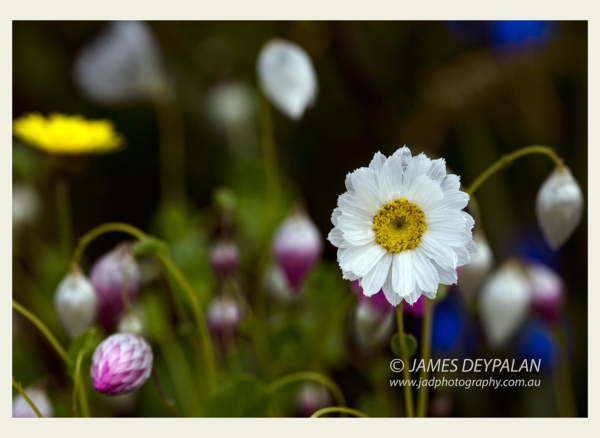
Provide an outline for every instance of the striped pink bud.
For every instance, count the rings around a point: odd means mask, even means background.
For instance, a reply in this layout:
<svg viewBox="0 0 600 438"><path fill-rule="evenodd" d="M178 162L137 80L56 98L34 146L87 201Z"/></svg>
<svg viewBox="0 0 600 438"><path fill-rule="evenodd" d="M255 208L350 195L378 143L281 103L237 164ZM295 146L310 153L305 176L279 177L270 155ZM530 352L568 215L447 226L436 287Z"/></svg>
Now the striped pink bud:
<svg viewBox="0 0 600 438"><path fill-rule="evenodd" d="M91 375L94 388L99 392L112 397L129 393L141 387L148 379L151 373L153 362L153 354L150 346L142 337L128 333L118 333L112 335L99 344L94 353L92 359Z"/></svg>
<svg viewBox="0 0 600 438"><path fill-rule="evenodd" d="M110 329L117 321L124 308L123 297L123 290L125 283L130 300L133 300L137 296L140 286L140 273L138 265L133 255L132 247L130 243L125 243L119 245L114 249L100 258L92 267L90 277L93 286L98 298L99 314L100 321L105 329Z"/></svg>

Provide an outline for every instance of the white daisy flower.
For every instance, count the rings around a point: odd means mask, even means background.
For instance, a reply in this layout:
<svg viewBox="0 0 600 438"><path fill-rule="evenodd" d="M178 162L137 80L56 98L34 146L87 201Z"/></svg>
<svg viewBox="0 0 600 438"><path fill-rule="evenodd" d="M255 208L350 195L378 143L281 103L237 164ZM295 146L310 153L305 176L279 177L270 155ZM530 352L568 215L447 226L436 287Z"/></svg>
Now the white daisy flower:
<svg viewBox="0 0 600 438"><path fill-rule="evenodd" d="M469 196L460 190L460 181L458 176L446 173L445 159L432 160L423 154L413 157L408 147L403 147L387 158L381 152L376 153L368 168L360 168L349 174L346 179L347 192L341 195L332 216L334 227L328 238L338 249L338 260L345 280L358 280L366 296L375 295L381 288L389 302L397 306L403 299L412 305L422 294L431 299L435 298L439 283L449 285L457 282L457 268L470 262L469 254L477 250L472 238L473 218L462 210L468 204Z"/></svg>

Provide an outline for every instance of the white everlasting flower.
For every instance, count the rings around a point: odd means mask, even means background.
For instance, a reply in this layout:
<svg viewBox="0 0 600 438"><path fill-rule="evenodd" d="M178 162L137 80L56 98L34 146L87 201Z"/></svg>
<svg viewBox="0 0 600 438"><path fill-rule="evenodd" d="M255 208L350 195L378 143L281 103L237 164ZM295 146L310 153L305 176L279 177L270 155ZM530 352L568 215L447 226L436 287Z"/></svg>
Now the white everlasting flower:
<svg viewBox="0 0 600 438"><path fill-rule="evenodd" d="M98 310L98 299L91 283L84 274L76 269L64 278L58 286L54 298L55 309L62 324L69 336L73 338L91 328L95 323Z"/></svg>
<svg viewBox="0 0 600 438"><path fill-rule="evenodd" d="M44 391L38 388L30 387L25 390L25 392L44 418L53 417L53 413L54 413L52 405L48 397ZM12 405L12 418L37 418L36 413L22 396L19 394L14 397Z"/></svg>
<svg viewBox="0 0 600 438"><path fill-rule="evenodd" d="M289 41L278 39L272 39L264 45L258 57L257 70L260 86L263 92L276 107L287 116L295 121L301 119L306 109L313 106L316 100L318 89L317 77L310 57L301 47Z"/></svg>
<svg viewBox="0 0 600 438"><path fill-rule="evenodd" d="M469 253L476 251L476 246L472 239L473 218L462 210L468 204L469 196L460 190L459 176L447 175L444 159L431 160L423 154L413 157L408 147L403 147L388 158L379 152L375 155L368 168L363 167L349 174L346 179L347 192L338 197L338 207L333 211L332 220L334 227L328 238L338 249L338 260L345 280L358 280L366 296L375 295L381 288L389 302L397 306L403 299L412 305L422 294L431 299L435 298L439 283L450 285L457 282L457 268L470 262Z"/></svg>
<svg viewBox="0 0 600 438"><path fill-rule="evenodd" d="M561 247L573 233L581 221L583 206L583 194L577 182L573 177L569 168L559 164L543 183L537 195L536 204L536 213L538 222L549 245L555 250Z"/></svg>
<svg viewBox="0 0 600 438"><path fill-rule="evenodd" d="M523 323L527 316L531 299L531 286L523 268L516 261L508 261L488 278L483 286L479 303L479 311L481 316L486 337L491 347L498 348L504 346L519 327Z"/></svg>
<svg viewBox="0 0 600 438"><path fill-rule="evenodd" d="M494 262L494 256L487 240L484 234L480 229L473 232L473 239L477 247L477 251L471 257L471 263L460 268L458 272L458 288L468 300L472 299L478 290L484 279L490 271Z"/></svg>
<svg viewBox="0 0 600 438"><path fill-rule="evenodd" d="M103 104L117 104L133 102L150 98L161 89L163 82L163 73L157 44L146 23L135 21L118 21L110 24L104 32L94 41L83 49L76 60L74 66L74 80L88 99Z"/></svg>

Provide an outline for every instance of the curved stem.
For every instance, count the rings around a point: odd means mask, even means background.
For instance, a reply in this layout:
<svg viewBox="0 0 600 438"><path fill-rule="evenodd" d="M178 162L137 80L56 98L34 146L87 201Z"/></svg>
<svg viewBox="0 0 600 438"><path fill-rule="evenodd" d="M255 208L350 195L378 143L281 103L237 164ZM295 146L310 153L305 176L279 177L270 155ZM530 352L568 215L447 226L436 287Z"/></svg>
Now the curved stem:
<svg viewBox="0 0 600 438"><path fill-rule="evenodd" d="M81 349L77 356L73 377L74 382L72 400L73 398L73 407L72 407L74 415L76 415L77 409L77 399L79 396L79 401L81 412L82 417L89 417L89 410L84 386L80 375L81 365L85 353L85 349Z"/></svg>
<svg viewBox="0 0 600 438"><path fill-rule="evenodd" d="M345 408L347 404L343 393L337 384L331 379L319 373L310 371L306 372L300 372L281 377L267 387L268 392L272 393L289 384L301 381L305 381L308 380L317 382L327 387L334 397L338 405Z"/></svg>
<svg viewBox="0 0 600 438"><path fill-rule="evenodd" d="M545 155L551 159L556 165L562 165L563 161L551 148L544 146L527 146L502 157L485 170L466 190L467 194L471 195L488 179L497 172L510 165L517 159L526 155L535 154L540 154Z"/></svg>
<svg viewBox="0 0 600 438"><path fill-rule="evenodd" d="M180 271L169 258L161 254L156 255L166 269L176 281L187 296L191 304L198 328L199 333L203 343L205 358L208 363L208 380L211 391L216 388L216 370L214 352L210 335L207 324L201 309L197 298L190 284Z"/></svg>
<svg viewBox="0 0 600 438"><path fill-rule="evenodd" d="M61 345L55 337L41 320L28 310L18 303L13 299L12 302L12 307L34 324L42 333L47 339L61 358L65 361L65 362L69 367L71 364L71 360L67 352Z"/></svg>
<svg viewBox="0 0 600 438"><path fill-rule="evenodd" d="M76 249L73 256L72 263L79 264L85 250L90 243L103 234L111 232L120 232L128 234L138 239L144 239L147 235L143 231L129 224L116 222L103 224L93 229L80 238Z"/></svg>
<svg viewBox="0 0 600 438"><path fill-rule="evenodd" d="M398 305L396 310L397 316L398 335L402 352L402 360L404 364L403 373L403 377L405 381L404 394L407 417L414 417L414 405L412 392L412 388L407 384L410 379L409 368L409 358L406 353L406 345L404 335L403 312L403 305Z"/></svg>
<svg viewBox="0 0 600 438"><path fill-rule="evenodd" d="M181 417L181 416L175 405L174 401L168 397L160 381L157 373L155 367L153 367L151 373L154 385L161 399L165 404L170 411L173 417Z"/></svg>
<svg viewBox="0 0 600 438"><path fill-rule="evenodd" d="M14 375L12 378L12 384L15 389L22 396L32 409L34 411L38 418L43 418L43 416L39 410L33 402L22 388L21 384L17 383L14 378Z"/></svg>
<svg viewBox="0 0 600 438"><path fill-rule="evenodd" d="M422 324L422 340L421 338L422 360L425 365L420 372L421 381L427 380L429 376L428 365L430 358L431 329L432 321L432 300L427 299L425 305L425 312ZM428 386L423 385L419 388L417 404L417 417L426 417L428 402Z"/></svg>
<svg viewBox="0 0 600 438"><path fill-rule="evenodd" d="M327 407L329 408L324 408L317 411L310 418L318 418L326 414L336 412L348 414L355 416L355 417L368 418L368 416L362 412L355 409L342 407Z"/></svg>

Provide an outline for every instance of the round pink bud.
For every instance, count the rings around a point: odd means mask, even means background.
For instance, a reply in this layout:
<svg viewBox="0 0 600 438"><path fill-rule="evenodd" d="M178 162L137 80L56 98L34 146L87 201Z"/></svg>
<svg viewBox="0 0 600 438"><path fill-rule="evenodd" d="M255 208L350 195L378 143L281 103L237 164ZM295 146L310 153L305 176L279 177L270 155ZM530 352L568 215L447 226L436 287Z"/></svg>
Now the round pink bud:
<svg viewBox="0 0 600 438"><path fill-rule="evenodd" d="M125 243L118 246L114 249L100 258L93 266L91 270L90 278L98 298L99 312L100 321L105 329L111 328L117 321L124 308L123 297L123 289L126 285L128 295L131 301L137 296L140 286L140 273L138 264L134 258L131 244Z"/></svg>
<svg viewBox="0 0 600 438"><path fill-rule="evenodd" d="M237 247L233 242L222 240L212 246L210 253L210 264L216 275L221 279L223 279L234 274L238 266L239 256L239 252Z"/></svg>
<svg viewBox="0 0 600 438"><path fill-rule="evenodd" d="M312 382L304 383L297 394L295 403L296 407L297 415L303 417L309 417L317 411L324 408L332 405L332 400L329 391L323 386Z"/></svg>
<svg viewBox="0 0 600 438"><path fill-rule="evenodd" d="M563 282L557 273L544 265L538 263L528 267L528 274L531 286L532 299L531 303L533 309L541 318L550 323L558 322L561 318L565 303L565 294Z"/></svg>
<svg viewBox="0 0 600 438"><path fill-rule="evenodd" d="M321 234L310 218L304 212L296 212L282 223L276 231L273 246L273 251L276 261L283 271L292 289L296 291L320 257L323 247Z"/></svg>
<svg viewBox="0 0 600 438"><path fill-rule="evenodd" d="M51 403L45 392L38 388L32 387L26 389L25 392L44 418L51 417L53 416L53 408ZM19 393L13 398L12 409L12 418L37 418L37 415L24 398Z"/></svg>
<svg viewBox="0 0 600 438"><path fill-rule="evenodd" d="M151 348L142 337L128 333L118 333L112 335L99 344L92 357L91 375L94 388L99 392L112 397L129 393L141 387L148 379L151 373L153 362L153 356Z"/></svg>
<svg viewBox="0 0 600 438"><path fill-rule="evenodd" d="M227 297L217 297L212 300L208 307L207 316L209 329L212 335L222 348L227 348L229 344L235 340L238 334L239 325L242 318L242 313L240 308L236 301Z"/></svg>

